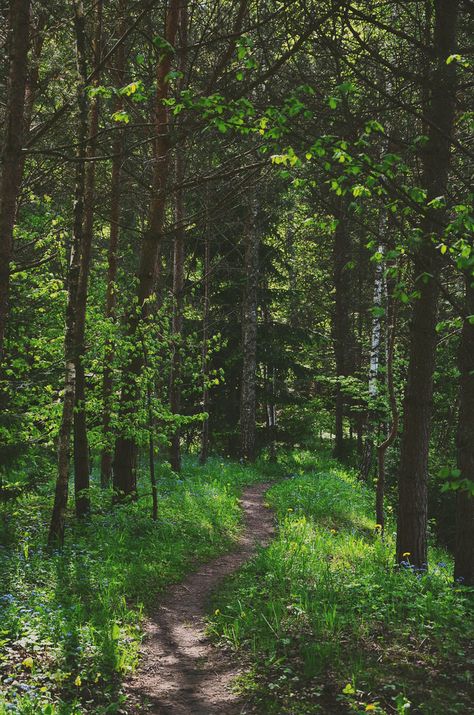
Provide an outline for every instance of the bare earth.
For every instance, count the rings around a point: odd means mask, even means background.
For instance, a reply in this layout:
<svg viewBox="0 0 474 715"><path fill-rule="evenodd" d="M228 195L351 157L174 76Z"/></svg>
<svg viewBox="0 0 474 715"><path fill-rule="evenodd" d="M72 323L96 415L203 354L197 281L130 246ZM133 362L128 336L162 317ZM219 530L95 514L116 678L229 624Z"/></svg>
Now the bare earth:
<svg viewBox="0 0 474 715"><path fill-rule="evenodd" d="M155 613L147 623L142 653L142 665L134 679L128 684L128 691L134 704L129 706L129 714L143 712L137 703L148 703L147 713L158 715L237 715L248 712L244 702L232 691L231 682L240 672L231 654L213 646L206 636L204 619L210 595L224 577L230 575L249 559L258 545L267 545L274 531L272 512L264 504L264 496L269 484L258 484L245 490L241 499L244 516L244 528L235 551L210 561L169 591Z"/></svg>

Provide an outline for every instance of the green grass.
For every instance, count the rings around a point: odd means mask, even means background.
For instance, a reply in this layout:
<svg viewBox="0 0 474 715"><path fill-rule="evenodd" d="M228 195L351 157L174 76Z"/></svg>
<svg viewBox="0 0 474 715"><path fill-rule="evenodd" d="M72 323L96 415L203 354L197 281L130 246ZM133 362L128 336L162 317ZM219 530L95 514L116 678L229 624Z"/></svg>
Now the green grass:
<svg viewBox="0 0 474 715"><path fill-rule="evenodd" d="M239 651L247 664L248 675L241 679L240 687L252 696L260 711L265 714L340 713L422 713L426 715L465 714L472 711L474 622L472 594L452 583L452 566L446 554L432 548L430 573L414 573L408 564L401 571L393 567L394 535L389 532L383 542L373 519L373 494L332 460L301 454L286 463L293 477L272 487L267 499L278 515L279 534L275 541L226 584L215 600L208 627L216 639Z"/></svg>
<svg viewBox="0 0 474 715"><path fill-rule="evenodd" d="M51 503L42 495L26 497L1 515L0 584L0 714L44 715L118 712L123 702L121 680L136 667L144 611L156 601L156 596L167 584L179 580L192 566L230 548L240 526L238 495L243 486L262 479L263 464L252 468L212 458L204 469L187 460L181 480L161 468L159 487L159 519L155 524L151 519L151 501L146 480L138 502L110 509L110 494L93 488L94 514L85 525L69 521L65 549L60 553L49 554L43 549Z"/></svg>

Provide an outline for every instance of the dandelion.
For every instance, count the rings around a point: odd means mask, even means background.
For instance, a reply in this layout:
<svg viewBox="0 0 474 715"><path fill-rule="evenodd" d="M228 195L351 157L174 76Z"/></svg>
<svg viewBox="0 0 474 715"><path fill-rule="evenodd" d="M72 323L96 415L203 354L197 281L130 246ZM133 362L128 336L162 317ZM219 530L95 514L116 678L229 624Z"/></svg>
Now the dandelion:
<svg viewBox="0 0 474 715"><path fill-rule="evenodd" d="M371 711L375 711L376 709L376 705L374 704L367 704L365 710L367 711L365 712Z"/></svg>

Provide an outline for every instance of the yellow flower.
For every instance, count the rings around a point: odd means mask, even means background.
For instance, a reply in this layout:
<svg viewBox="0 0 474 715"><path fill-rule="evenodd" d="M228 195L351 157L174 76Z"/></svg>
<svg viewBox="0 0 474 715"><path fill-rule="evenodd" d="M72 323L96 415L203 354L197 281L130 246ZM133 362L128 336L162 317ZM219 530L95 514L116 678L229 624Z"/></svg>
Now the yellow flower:
<svg viewBox="0 0 474 715"><path fill-rule="evenodd" d="M365 709L367 711L375 711L376 709L376 705L374 704L368 704Z"/></svg>
<svg viewBox="0 0 474 715"><path fill-rule="evenodd" d="M379 524L376 524L374 528L377 530L381 530L382 528L383 527Z"/></svg>
<svg viewBox="0 0 474 715"><path fill-rule="evenodd" d="M82 683L80 676L78 675L75 680L74 683L77 687L80 687Z"/></svg>
<svg viewBox="0 0 474 715"><path fill-rule="evenodd" d="M216 616L220 614L220 610L218 609L216 609L214 613L215 616L216 614Z"/></svg>
<svg viewBox="0 0 474 715"><path fill-rule="evenodd" d="M33 667L33 659L30 657L28 657L23 660L22 665L26 668L32 669Z"/></svg>
<svg viewBox="0 0 474 715"><path fill-rule="evenodd" d="M411 552L405 552L401 555L404 557L407 557L411 555Z"/></svg>
<svg viewBox="0 0 474 715"><path fill-rule="evenodd" d="M335 534L338 532L334 529L331 529L330 532L331 534Z"/></svg>

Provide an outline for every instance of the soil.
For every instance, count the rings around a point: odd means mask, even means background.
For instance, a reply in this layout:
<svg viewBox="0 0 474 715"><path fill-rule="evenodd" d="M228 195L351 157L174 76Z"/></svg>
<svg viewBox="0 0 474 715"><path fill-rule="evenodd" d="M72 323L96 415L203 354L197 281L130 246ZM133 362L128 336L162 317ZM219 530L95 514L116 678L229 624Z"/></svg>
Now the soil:
<svg viewBox="0 0 474 715"><path fill-rule="evenodd" d="M234 551L208 562L166 593L162 602L146 624L140 669L127 688L130 699L128 713L144 712L155 715L240 715L250 712L245 703L232 689L232 681L241 672L233 654L212 645L205 633L205 617L211 595L223 578L233 573L250 558L258 545L267 545L274 531L273 513L264 505L264 496L269 484L259 484L246 489L240 499L244 514L244 528Z"/></svg>

